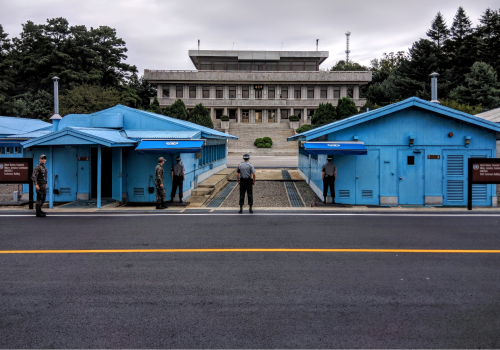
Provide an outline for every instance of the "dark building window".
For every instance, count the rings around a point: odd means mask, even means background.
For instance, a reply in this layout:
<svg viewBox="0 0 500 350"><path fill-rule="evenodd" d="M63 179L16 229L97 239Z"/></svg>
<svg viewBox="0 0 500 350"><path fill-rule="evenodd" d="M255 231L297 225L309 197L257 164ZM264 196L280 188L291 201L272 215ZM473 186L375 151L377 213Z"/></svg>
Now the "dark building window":
<svg viewBox="0 0 500 350"><path fill-rule="evenodd" d="M200 64L200 69L203 70L212 70L212 62L210 61L201 61Z"/></svg>
<svg viewBox="0 0 500 350"><path fill-rule="evenodd" d="M228 62L226 65L226 69L229 71L237 71L238 69L238 62Z"/></svg>
<svg viewBox="0 0 500 350"><path fill-rule="evenodd" d="M413 156L407 156L407 165L415 165L415 157Z"/></svg>
<svg viewBox="0 0 500 350"><path fill-rule="evenodd" d="M235 120L236 118L237 110L235 109L229 109L228 111L229 117L229 119L231 119Z"/></svg>
<svg viewBox="0 0 500 350"><path fill-rule="evenodd" d="M294 109L294 115L298 116L300 119L302 116L302 109Z"/></svg>
<svg viewBox="0 0 500 350"><path fill-rule="evenodd" d="M223 87L221 86L216 86L216 98L218 99L222 99L223 97Z"/></svg>
<svg viewBox="0 0 500 350"><path fill-rule="evenodd" d="M162 88L163 92L163 98L169 98L170 96L170 88L169 86L165 86Z"/></svg>
<svg viewBox="0 0 500 350"><path fill-rule="evenodd" d="M268 86L268 99L274 99L275 97L275 86Z"/></svg>
<svg viewBox="0 0 500 350"><path fill-rule="evenodd" d="M304 62L294 62L296 61L292 62L292 70L295 71L303 71L305 70L304 66Z"/></svg>
<svg viewBox="0 0 500 350"><path fill-rule="evenodd" d="M210 87L208 86L203 86L202 89L202 97L205 98L210 98Z"/></svg>
<svg viewBox="0 0 500 350"><path fill-rule="evenodd" d="M311 118L314 114L315 110L313 109L307 109L307 116L310 121Z"/></svg>
<svg viewBox="0 0 500 350"><path fill-rule="evenodd" d="M229 98L233 99L236 98L236 86L229 86Z"/></svg>
<svg viewBox="0 0 500 350"><path fill-rule="evenodd" d="M278 71L278 62L266 62L266 71Z"/></svg>
<svg viewBox="0 0 500 350"><path fill-rule="evenodd" d="M340 87L334 87L334 96L332 96L336 99L339 99L340 97Z"/></svg>
<svg viewBox="0 0 500 350"><path fill-rule="evenodd" d="M283 109L281 109L281 119L288 119L289 115L289 110Z"/></svg>
<svg viewBox="0 0 500 350"><path fill-rule="evenodd" d="M225 62L215 62L213 63L214 69L215 70L225 70Z"/></svg>
<svg viewBox="0 0 500 350"><path fill-rule="evenodd" d="M15 153L17 154L21 154L22 152L22 148L20 147L15 147Z"/></svg>
<svg viewBox="0 0 500 350"><path fill-rule="evenodd" d="M5 154L5 147L0 147L0 154Z"/></svg>
<svg viewBox="0 0 500 350"><path fill-rule="evenodd" d="M320 98L325 99L327 98L327 87L325 86L321 86L320 91Z"/></svg>
<svg viewBox="0 0 500 350"><path fill-rule="evenodd" d="M291 71L291 62L283 61L285 62L279 62L279 70L282 71Z"/></svg>
<svg viewBox="0 0 500 350"><path fill-rule="evenodd" d="M238 70L243 71L250 71L252 68L252 64L249 62L241 62L239 65L240 69Z"/></svg>
<svg viewBox="0 0 500 350"><path fill-rule="evenodd" d="M314 86L308 86L307 89L307 98L310 99L314 99Z"/></svg>
<svg viewBox="0 0 500 350"><path fill-rule="evenodd" d="M294 98L296 99L300 99L301 97L301 86L294 86Z"/></svg>
<svg viewBox="0 0 500 350"><path fill-rule="evenodd" d="M347 96L352 99L353 97L353 90L354 90L352 86L347 86Z"/></svg>
<svg viewBox="0 0 500 350"><path fill-rule="evenodd" d="M249 86L242 86L242 98L249 98Z"/></svg>
<svg viewBox="0 0 500 350"><path fill-rule="evenodd" d="M255 98L257 99L261 99L262 97L262 90L258 90L257 89L253 90L255 91Z"/></svg>
<svg viewBox="0 0 500 350"><path fill-rule="evenodd" d="M189 98L196 98L196 86L189 86Z"/></svg>
<svg viewBox="0 0 500 350"><path fill-rule="evenodd" d="M183 98L183 86L176 86L176 97L179 98Z"/></svg>
<svg viewBox="0 0 500 350"><path fill-rule="evenodd" d="M264 71L264 63L262 62L256 62L255 61L253 70L256 71Z"/></svg>
<svg viewBox="0 0 500 350"><path fill-rule="evenodd" d="M288 99L288 87L286 86L282 86L281 89L281 98L286 99Z"/></svg>
<svg viewBox="0 0 500 350"><path fill-rule="evenodd" d="M216 117L216 119L220 119L223 114L223 111L225 110L221 109L215 109Z"/></svg>
<svg viewBox="0 0 500 350"><path fill-rule="evenodd" d="M305 62L305 70L308 71L315 71L319 70L317 68L317 63L315 62Z"/></svg>

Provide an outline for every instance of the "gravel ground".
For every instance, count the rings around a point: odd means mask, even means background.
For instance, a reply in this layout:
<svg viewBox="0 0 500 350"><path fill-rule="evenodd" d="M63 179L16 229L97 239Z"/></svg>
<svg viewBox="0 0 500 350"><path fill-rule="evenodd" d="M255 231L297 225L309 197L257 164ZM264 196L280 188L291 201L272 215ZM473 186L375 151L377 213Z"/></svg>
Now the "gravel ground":
<svg viewBox="0 0 500 350"><path fill-rule="evenodd" d="M11 201L13 200L13 192L15 191L19 191L19 196L21 196L22 190L22 184L0 184L0 202Z"/></svg>
<svg viewBox="0 0 500 350"><path fill-rule="evenodd" d="M320 202L321 200L313 191L306 182L295 182L295 185L301 196L303 200L306 207L310 207L312 203Z"/></svg>
<svg viewBox="0 0 500 350"><path fill-rule="evenodd" d="M257 182L253 189L254 197L254 208L265 207L290 207L290 205L284 182L276 181L257 181ZM236 186L235 188L222 204L221 207L239 207L239 186ZM247 205L247 197L245 197L245 205Z"/></svg>

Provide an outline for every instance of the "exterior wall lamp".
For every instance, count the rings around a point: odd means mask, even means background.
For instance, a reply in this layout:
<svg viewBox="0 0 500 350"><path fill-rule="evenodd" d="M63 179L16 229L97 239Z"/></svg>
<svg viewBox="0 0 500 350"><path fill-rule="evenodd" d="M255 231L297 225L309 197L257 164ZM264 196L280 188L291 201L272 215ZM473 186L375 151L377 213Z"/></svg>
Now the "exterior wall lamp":
<svg viewBox="0 0 500 350"><path fill-rule="evenodd" d="M469 147L469 146L471 142L471 136L466 136L465 139L465 147Z"/></svg>
<svg viewBox="0 0 500 350"><path fill-rule="evenodd" d="M356 134L354 137L353 135L353 140L356 141L358 141L358 137Z"/></svg>
<svg viewBox="0 0 500 350"><path fill-rule="evenodd" d="M411 135L409 137L409 145L411 148L414 144L414 137L415 136Z"/></svg>

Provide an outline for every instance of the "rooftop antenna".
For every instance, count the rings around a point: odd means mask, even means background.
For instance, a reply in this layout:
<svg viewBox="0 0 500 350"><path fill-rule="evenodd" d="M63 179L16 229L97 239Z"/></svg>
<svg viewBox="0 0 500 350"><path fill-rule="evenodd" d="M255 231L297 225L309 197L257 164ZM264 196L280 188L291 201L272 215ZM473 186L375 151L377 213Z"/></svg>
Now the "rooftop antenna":
<svg viewBox="0 0 500 350"><path fill-rule="evenodd" d="M349 45L349 38L351 33L349 31L345 33L346 37L346 52L345 50L346 56L346 63L350 62L349 61L349 52L350 54Z"/></svg>
<svg viewBox="0 0 500 350"><path fill-rule="evenodd" d="M319 39L316 39L316 51L318 51L318 47Z"/></svg>
<svg viewBox="0 0 500 350"><path fill-rule="evenodd" d="M198 52L200 49L200 39L198 39Z"/></svg>

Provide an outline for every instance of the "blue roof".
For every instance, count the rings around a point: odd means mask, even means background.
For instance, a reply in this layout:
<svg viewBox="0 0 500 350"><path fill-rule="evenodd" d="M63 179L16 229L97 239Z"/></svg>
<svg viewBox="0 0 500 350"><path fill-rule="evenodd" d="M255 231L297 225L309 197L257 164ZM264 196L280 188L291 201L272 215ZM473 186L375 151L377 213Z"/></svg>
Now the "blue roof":
<svg viewBox="0 0 500 350"><path fill-rule="evenodd" d="M46 135L51 133L52 131L52 126L50 126L50 127L35 131L22 134L12 135L6 137L6 138L11 139L31 139Z"/></svg>
<svg viewBox="0 0 500 350"><path fill-rule="evenodd" d="M133 140L126 138L121 135L119 130L99 128L66 127L66 128L37 138L23 142L23 147L31 147L43 144L47 142L53 145L57 145L57 138L65 138L66 135L73 136L77 140L83 140L81 144L98 144L110 147L122 147L135 145L137 142ZM67 144L67 140L60 143L63 145ZM75 145L79 143L71 143Z"/></svg>
<svg viewBox="0 0 500 350"><path fill-rule="evenodd" d="M310 140L362 123L411 107L417 107L465 122L481 127L489 129L493 131L500 132L500 124L496 123L465 113L427 101L421 99L416 97L413 97L372 111L360 114L319 127L287 138L287 141Z"/></svg>
<svg viewBox="0 0 500 350"><path fill-rule="evenodd" d="M0 116L0 135L13 135L26 133L44 128L52 126L51 124L38 119L34 119L13 117L6 117Z"/></svg>
<svg viewBox="0 0 500 350"><path fill-rule="evenodd" d="M169 122L169 123L178 125L190 130L194 130L202 132L202 137L210 138L227 139L233 139L237 140L238 137L231 135L209 128L193 123L150 112L136 109L129 107L121 105L117 105L108 109L94 113L93 115L108 114L116 110L125 109L133 112L150 116L154 118L163 120Z"/></svg>
<svg viewBox="0 0 500 350"><path fill-rule="evenodd" d="M190 130L183 131L183 130L174 131L170 130L122 130L122 135L129 138L134 139L140 140L145 139L198 139L202 136L200 131Z"/></svg>

